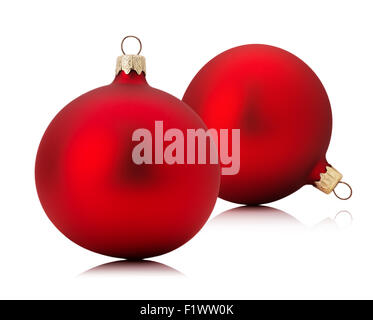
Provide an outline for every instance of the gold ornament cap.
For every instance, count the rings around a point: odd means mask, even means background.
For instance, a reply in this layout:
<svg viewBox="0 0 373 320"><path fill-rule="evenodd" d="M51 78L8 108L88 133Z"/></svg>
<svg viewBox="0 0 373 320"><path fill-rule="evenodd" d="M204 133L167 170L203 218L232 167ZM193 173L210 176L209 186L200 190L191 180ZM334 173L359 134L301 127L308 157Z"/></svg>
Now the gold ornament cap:
<svg viewBox="0 0 373 320"><path fill-rule="evenodd" d="M116 69L116 74L117 76L121 70L127 74L128 74L133 70L137 72L139 76L143 71L146 75L146 66L145 57L144 57L140 55L122 55L124 56L120 56L117 58Z"/></svg>
<svg viewBox="0 0 373 320"><path fill-rule="evenodd" d="M345 200L349 199L352 195L352 189L350 185L345 182L341 181L341 180L343 176L339 171L334 168L330 166L326 166L326 172L320 174L320 180L314 183L316 188L329 195L332 191L340 200ZM341 183L346 185L350 190L350 192L349 196L345 197L345 198L338 195L335 191L336 186Z"/></svg>
<svg viewBox="0 0 373 320"><path fill-rule="evenodd" d="M332 167L331 166L327 166L326 168L326 172L320 174L320 180L315 182L315 185L318 189L327 194L331 193L337 185L341 180L343 176L341 173Z"/></svg>
<svg viewBox="0 0 373 320"><path fill-rule="evenodd" d="M135 36L128 36L124 37L121 43L121 49L123 53L123 55L118 57L117 59L116 66L116 75L117 75L122 71L128 74L133 70L139 75L143 72L146 74L146 64L145 57L140 55L142 48L142 44L139 38ZM137 40L139 44L139 51L135 54L126 54L123 47L125 40L129 38L133 38Z"/></svg>

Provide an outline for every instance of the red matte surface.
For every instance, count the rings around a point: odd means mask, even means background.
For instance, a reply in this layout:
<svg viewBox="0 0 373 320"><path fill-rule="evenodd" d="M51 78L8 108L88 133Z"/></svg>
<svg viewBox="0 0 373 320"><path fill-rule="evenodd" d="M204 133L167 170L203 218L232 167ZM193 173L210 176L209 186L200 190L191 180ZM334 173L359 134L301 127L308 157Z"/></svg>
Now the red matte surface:
<svg viewBox="0 0 373 320"><path fill-rule="evenodd" d="M292 54L282 49L266 45L245 45L225 51L207 63L194 78L185 93L183 100L199 114L209 128L222 129L241 129L241 166L239 174L222 176L219 196L223 199L238 203L253 205L271 202L282 198L294 192L304 185L320 179L320 173L326 170L325 154L329 145L332 129L332 112L327 94L317 75L301 60Z"/></svg>
<svg viewBox="0 0 373 320"><path fill-rule="evenodd" d="M156 256L170 251L182 245L194 236L206 222L214 206L218 193L220 177L220 165L172 165L148 164L136 165L132 160L132 148L140 142L132 142L132 132L139 128L148 128L154 134L154 122L164 120L164 132L169 128L177 128L183 131L186 137L186 128L205 128L204 124L195 112L182 102L169 94L153 88L147 84L144 74L138 75L132 71L128 76L121 71L112 84L91 91L74 100L58 113L47 129L42 139L37 155L35 171L37 191L43 207L49 218L62 233L76 243L92 251L111 256L134 259Z"/></svg>

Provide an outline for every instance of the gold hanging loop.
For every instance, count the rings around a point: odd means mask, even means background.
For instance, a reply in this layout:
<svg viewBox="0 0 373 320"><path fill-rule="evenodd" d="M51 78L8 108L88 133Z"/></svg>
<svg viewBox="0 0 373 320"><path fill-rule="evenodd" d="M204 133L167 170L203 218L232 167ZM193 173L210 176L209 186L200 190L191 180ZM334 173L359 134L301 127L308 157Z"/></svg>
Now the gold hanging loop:
<svg viewBox="0 0 373 320"><path fill-rule="evenodd" d="M138 37L131 35L129 35L125 37L122 40L121 44L121 48L123 55L127 55L126 54L123 47L124 45L125 40L129 38L133 38L137 40L139 44L139 51L137 53L138 56L141 52L142 50L142 45L141 41Z"/></svg>
<svg viewBox="0 0 373 320"><path fill-rule="evenodd" d="M352 188L348 183L341 181L339 181L338 184L343 184L347 186L349 188L350 192L348 196L346 197L342 197L337 194L335 190L334 188L333 191L333 192L338 199L343 200L347 200L351 198L352 194L353 193Z"/></svg>

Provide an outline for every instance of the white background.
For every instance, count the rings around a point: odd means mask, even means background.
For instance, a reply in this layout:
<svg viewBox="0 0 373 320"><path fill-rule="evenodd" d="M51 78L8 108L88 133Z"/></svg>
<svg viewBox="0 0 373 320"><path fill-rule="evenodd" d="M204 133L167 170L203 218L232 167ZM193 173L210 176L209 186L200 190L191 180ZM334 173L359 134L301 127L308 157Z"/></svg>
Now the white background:
<svg viewBox="0 0 373 320"><path fill-rule="evenodd" d="M0 252L0 298L119 298L123 299L204 298L214 299L309 298L373 298L373 245L372 178L372 106L373 9L371 1L96 1L2 1L0 5ZM38 144L45 129L56 113L72 99L89 90L112 82L116 58L120 53L120 42L123 36L134 33L143 40L143 55L147 57L148 83L181 98L192 77L210 59L224 50L241 44L262 43L279 46L299 56L317 73L326 88L332 104L334 124L328 159L354 188L353 199L343 202L308 185L284 200L270 204L275 209L222 213L238 206L219 199L208 223L191 241L174 252L152 259L153 263L135 265L127 263L86 271L116 259L95 254L79 247L60 234L44 214L37 197L34 182L34 162Z"/></svg>

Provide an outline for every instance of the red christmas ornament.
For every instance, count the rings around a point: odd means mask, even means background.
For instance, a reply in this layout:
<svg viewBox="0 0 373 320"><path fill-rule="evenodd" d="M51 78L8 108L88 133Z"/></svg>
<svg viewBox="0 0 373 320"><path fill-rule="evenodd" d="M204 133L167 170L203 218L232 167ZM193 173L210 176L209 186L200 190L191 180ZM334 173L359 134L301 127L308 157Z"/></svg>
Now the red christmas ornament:
<svg viewBox="0 0 373 320"><path fill-rule="evenodd" d="M132 136L135 130L142 128L154 133L155 121L163 121L163 131L174 127L185 133L187 129L207 128L195 112L184 103L169 94L149 86L145 78L145 58L138 55L125 55L118 58L116 78L111 84L91 91L77 98L60 111L48 127L41 141L37 155L35 171L37 191L43 207L49 218L66 237L85 248L95 252L111 256L132 259L144 258L163 254L175 249L190 240L201 228L207 220L214 206L218 193L220 177L220 169L218 164L146 164L135 164L132 158L132 152L139 141L133 141ZM154 137L151 154L154 162L157 145L162 137ZM172 143L164 141L164 148Z"/></svg>
<svg viewBox="0 0 373 320"><path fill-rule="evenodd" d="M341 180L342 175L328 164L325 155L329 145L332 129L332 116L330 104L326 91L316 74L301 60L289 52L272 46L255 44L241 46L225 51L207 63L192 80L183 98L201 117L209 128L222 129L240 129L240 172L235 175L224 175L221 179L220 197L226 200L238 203L253 205L271 202L287 196L306 184L313 184L326 193L330 193Z"/></svg>

